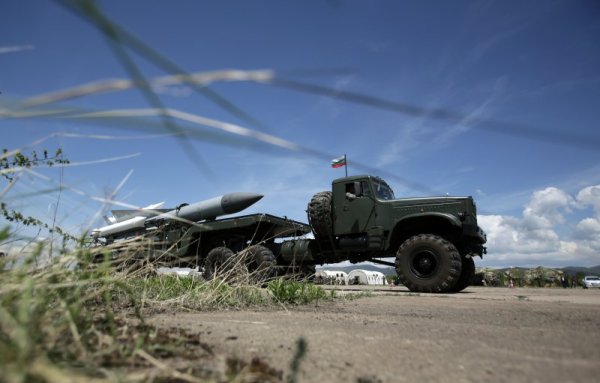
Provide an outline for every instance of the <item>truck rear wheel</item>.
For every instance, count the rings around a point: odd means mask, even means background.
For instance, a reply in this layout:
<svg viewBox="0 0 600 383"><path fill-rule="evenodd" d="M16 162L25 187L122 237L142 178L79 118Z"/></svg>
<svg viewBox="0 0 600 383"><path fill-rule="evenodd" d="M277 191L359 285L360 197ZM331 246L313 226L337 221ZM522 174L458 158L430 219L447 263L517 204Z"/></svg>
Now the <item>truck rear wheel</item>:
<svg viewBox="0 0 600 383"><path fill-rule="evenodd" d="M329 191L323 191L314 195L308 205L308 212L309 222L313 230L316 239L320 240L325 239L329 239L333 230L332 215L332 193Z"/></svg>
<svg viewBox="0 0 600 383"><path fill-rule="evenodd" d="M251 277L254 281L261 282L273 277L276 263L276 259L272 251L267 247L259 245L249 247L248 252L248 257L246 262L248 271Z"/></svg>
<svg viewBox="0 0 600 383"><path fill-rule="evenodd" d="M452 243L439 236L431 234L420 234L409 238L399 247L396 257L396 271L401 282L411 291L440 293L452 291L461 274L462 266L459 252Z"/></svg>
<svg viewBox="0 0 600 383"><path fill-rule="evenodd" d="M229 248L225 247L218 247L211 250L208 254L204 262L204 268L203 277L208 280L214 279L217 275L222 274L229 268L229 265L233 259L234 254Z"/></svg>
<svg viewBox="0 0 600 383"><path fill-rule="evenodd" d="M462 270L460 275L455 285L452 289L453 292L459 292L463 290L467 287L471 285L473 278L475 274L475 265L474 261L472 257L466 258L468 257L462 257L461 262L462 260Z"/></svg>

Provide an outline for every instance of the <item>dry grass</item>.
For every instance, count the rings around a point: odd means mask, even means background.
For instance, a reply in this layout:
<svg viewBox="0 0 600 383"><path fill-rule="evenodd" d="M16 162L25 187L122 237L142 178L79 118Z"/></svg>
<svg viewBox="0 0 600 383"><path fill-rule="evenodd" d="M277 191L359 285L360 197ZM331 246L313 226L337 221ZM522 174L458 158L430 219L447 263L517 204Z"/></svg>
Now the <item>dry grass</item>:
<svg viewBox="0 0 600 383"><path fill-rule="evenodd" d="M267 280L257 278L245 268L244 251L235 258L235 263L228 265L228 272L211 281L196 277L159 276L155 274L157 261L140 262L140 249L130 252L120 249L118 260L111 259L108 249L103 249L104 261L97 263L98 249L79 247L41 268L35 266L44 249L40 246L22 261L10 256L0 258L0 360L3 382L126 381L282 381L281 373L257 359L250 362L215 354L209 345L202 343L199 335L177 329L168 331L156 329L146 323L144 315L154 311L201 310L315 302L326 297L321 289L297 282L277 280L270 283L268 289L260 288ZM8 231L2 231L0 242L9 238Z"/></svg>

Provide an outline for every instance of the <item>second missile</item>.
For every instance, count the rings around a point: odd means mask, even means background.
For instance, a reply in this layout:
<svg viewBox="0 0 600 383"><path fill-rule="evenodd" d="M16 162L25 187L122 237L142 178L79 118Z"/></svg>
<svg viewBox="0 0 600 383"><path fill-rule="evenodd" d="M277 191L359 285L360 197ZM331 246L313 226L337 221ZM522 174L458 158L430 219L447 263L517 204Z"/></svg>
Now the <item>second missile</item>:
<svg viewBox="0 0 600 383"><path fill-rule="evenodd" d="M219 216L236 213L245 209L252 205L261 199L264 195L253 193L236 192L227 194L191 204L186 204L157 216L146 219L146 225L157 223L163 221L169 221L182 220L194 222L214 219Z"/></svg>

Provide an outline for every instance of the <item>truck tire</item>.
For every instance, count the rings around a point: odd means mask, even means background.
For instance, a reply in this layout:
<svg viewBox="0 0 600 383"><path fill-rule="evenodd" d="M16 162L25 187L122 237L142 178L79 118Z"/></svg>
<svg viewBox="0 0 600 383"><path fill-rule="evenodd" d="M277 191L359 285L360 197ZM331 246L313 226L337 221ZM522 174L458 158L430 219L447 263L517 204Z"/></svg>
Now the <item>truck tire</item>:
<svg viewBox="0 0 600 383"><path fill-rule="evenodd" d="M227 269L229 264L233 259L234 254L229 248L225 247L218 247L211 250L206 257L204 262L204 266L203 277L207 280L212 280L216 276L223 273Z"/></svg>
<svg viewBox="0 0 600 383"><path fill-rule="evenodd" d="M473 278L475 274L475 263L472 257L467 258L462 256L462 270L460 275L455 285L452 289L453 292L459 292L463 290L467 287L471 285Z"/></svg>
<svg viewBox="0 0 600 383"><path fill-rule="evenodd" d="M308 282L313 282L315 277L316 271L316 266L314 265L302 265L300 269L300 274L303 280L310 281Z"/></svg>
<svg viewBox="0 0 600 383"><path fill-rule="evenodd" d="M248 251L248 257L246 261L247 268L253 281L262 282L274 276L275 267L276 263L276 259L272 251L264 246L257 245L249 247Z"/></svg>
<svg viewBox="0 0 600 383"><path fill-rule="evenodd" d="M397 252L395 265L399 279L409 290L417 292L441 293L452 291L461 273L462 266L459 252L452 243L439 236L431 234L420 234L409 238L400 246Z"/></svg>
<svg viewBox="0 0 600 383"><path fill-rule="evenodd" d="M333 231L332 212L332 193L329 191L323 191L314 195L308 205L308 210L309 222L317 240L329 239Z"/></svg>

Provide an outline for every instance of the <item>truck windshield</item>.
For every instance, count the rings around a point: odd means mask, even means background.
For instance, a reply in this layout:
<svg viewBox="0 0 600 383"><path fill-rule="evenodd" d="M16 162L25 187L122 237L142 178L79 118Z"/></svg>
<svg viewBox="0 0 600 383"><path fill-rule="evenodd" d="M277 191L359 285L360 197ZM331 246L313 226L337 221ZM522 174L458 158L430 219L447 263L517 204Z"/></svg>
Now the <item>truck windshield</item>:
<svg viewBox="0 0 600 383"><path fill-rule="evenodd" d="M394 193L393 192L391 188L382 180L373 179L373 184L377 198L383 200L391 200L395 199Z"/></svg>

